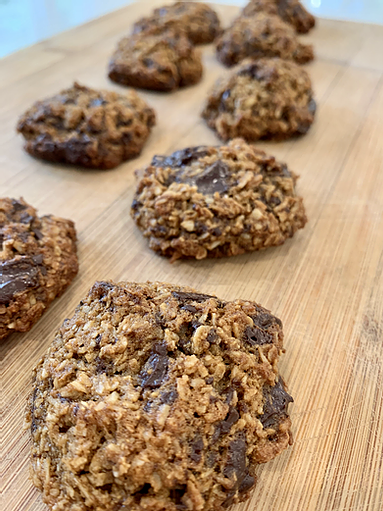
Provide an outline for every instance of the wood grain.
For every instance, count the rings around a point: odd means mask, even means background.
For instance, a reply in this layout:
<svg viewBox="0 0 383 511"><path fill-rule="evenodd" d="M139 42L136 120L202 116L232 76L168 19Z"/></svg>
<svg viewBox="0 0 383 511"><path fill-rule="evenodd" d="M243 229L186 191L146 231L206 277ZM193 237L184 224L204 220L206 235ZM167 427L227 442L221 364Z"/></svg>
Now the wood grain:
<svg viewBox="0 0 383 511"><path fill-rule="evenodd" d="M286 336L286 353L280 366L296 402L291 406L295 446L258 470L258 484L250 500L237 509L253 511L381 511L383 507L383 105L383 27L319 20L318 27L304 39L315 44L317 59L307 67L312 77L319 106L316 122L306 137L278 144L262 143L256 144L283 160L301 175L297 188L305 200L309 218L306 228L280 248L218 261L178 261L172 265L152 253L128 216L134 189L134 170L148 163L154 153L168 153L187 145L218 142L199 116L205 95L218 76L228 73L216 61L212 46L203 47L205 70L203 81L197 86L168 95L141 92L158 113L158 123L141 156L109 172L86 171L35 161L22 151L22 141L14 129L19 115L34 101L56 92L76 79L90 86L124 91L106 78L107 61L118 39L127 32L134 20L162 1L139 2L3 59L0 63L0 195L25 198L43 213L52 213L75 220L79 237L80 273L72 285L28 334L12 336L1 345L1 509L8 511L42 511L46 508L28 478L28 434L22 430L25 402L30 386L31 369L49 346L57 327L72 311L96 279L144 281L160 280L189 285L228 299L240 297L258 301L283 319ZM239 10L231 6L216 6L226 24Z"/></svg>

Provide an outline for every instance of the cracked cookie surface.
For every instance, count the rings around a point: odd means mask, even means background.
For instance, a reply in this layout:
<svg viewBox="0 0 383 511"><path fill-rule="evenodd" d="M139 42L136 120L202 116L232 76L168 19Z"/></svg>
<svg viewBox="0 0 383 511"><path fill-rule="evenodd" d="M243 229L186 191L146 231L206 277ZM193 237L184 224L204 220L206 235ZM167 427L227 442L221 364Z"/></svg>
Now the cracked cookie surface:
<svg viewBox="0 0 383 511"><path fill-rule="evenodd" d="M138 227L149 240L149 248L174 260L181 258L197 258L231 256L279 245L305 225L306 219L302 198L297 196L295 188L297 176L288 170L286 165L247 144L241 139L237 139L224 146L202 146L184 149L167 156L156 156L140 177L131 210L131 214Z"/></svg>
<svg viewBox="0 0 383 511"><path fill-rule="evenodd" d="M116 51L112 57L109 66L109 77L119 83L134 87L164 91L171 91L180 87L195 84L201 79L203 69L200 52L196 50L183 31L169 30L165 32L153 33L141 33L124 38L119 43Z"/></svg>
<svg viewBox="0 0 383 511"><path fill-rule="evenodd" d="M221 139L226 140L241 137L249 141L255 141L259 139L283 139L307 133L314 120L316 108L310 77L307 72L294 62L277 59L260 59L258 60L246 60L229 76L222 79L217 82L208 96L202 115L210 128L214 129Z"/></svg>
<svg viewBox="0 0 383 511"><path fill-rule="evenodd" d="M78 269L76 250L76 234L73 222L50 215L39 217L35 209L22 199L0 198L0 261L2 277L0 291L0 340L6 337L13 332L24 332L30 330L53 300L60 295L69 285L77 273Z"/></svg>
<svg viewBox="0 0 383 511"><path fill-rule="evenodd" d="M208 4L189 2L176 2L176 3L158 8L154 10L152 15L138 20L134 25L133 33L143 32L165 30L169 28L185 30L190 40L193 44L204 44L213 42L220 32L220 22L216 13Z"/></svg>
<svg viewBox="0 0 383 511"><path fill-rule="evenodd" d="M23 114L18 123L17 129L25 138L25 150L33 156L53 162L67 163L90 168L108 169L115 167L124 161L139 155L155 121L155 112L132 89L121 95L112 91L96 90L74 83L73 86L48 99L37 102Z"/></svg>
<svg viewBox="0 0 383 511"><path fill-rule="evenodd" d="M263 11L255 13L253 16L239 16L217 41L216 47L218 60L225 65L230 67L242 61L247 57L255 59L265 57L278 57L287 60L293 60L300 64L306 63L314 58L313 47L310 45L304 45L299 42L293 28L282 20L278 15L269 14Z"/></svg>
<svg viewBox="0 0 383 511"><path fill-rule="evenodd" d="M43 499L53 511L86 511L90 509L143 511L198 511L221 510L236 502L245 500L255 483L257 465L271 460L292 443L287 405L292 401L278 372L278 359L283 350L282 322L256 303L242 300L226 301L183 287L161 283L97 282L76 309L74 316L63 323L46 355L35 368L28 414L32 440L31 457L33 482L43 493Z"/></svg>
<svg viewBox="0 0 383 511"><path fill-rule="evenodd" d="M299 0L251 0L245 7L242 12L244 16L251 16L259 12L266 12L270 14L277 14L286 22L293 26L298 33L308 33L315 25L315 18L312 14L308 12Z"/></svg>

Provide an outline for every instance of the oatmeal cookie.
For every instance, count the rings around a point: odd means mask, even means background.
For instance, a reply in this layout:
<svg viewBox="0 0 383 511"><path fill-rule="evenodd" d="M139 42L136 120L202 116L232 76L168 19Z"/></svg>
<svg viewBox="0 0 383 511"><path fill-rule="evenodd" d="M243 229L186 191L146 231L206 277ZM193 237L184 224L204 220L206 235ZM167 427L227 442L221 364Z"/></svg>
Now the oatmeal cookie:
<svg viewBox="0 0 383 511"><path fill-rule="evenodd" d="M216 46L218 60L225 65L230 67L242 61L247 57L255 58L270 57L279 57L286 60L294 60L300 64L306 63L314 58L313 48L312 45L304 45L299 42L292 27L283 21L279 16L270 14L263 12L259 12L250 17L243 16L237 18L218 40Z"/></svg>
<svg viewBox="0 0 383 511"><path fill-rule="evenodd" d="M134 26L133 33L146 32L153 30L172 28L185 30L190 40L194 44L204 44L213 42L220 32L220 22L216 13L211 7L204 3L184 2L176 2L174 4L155 9L150 17L143 18L137 21Z"/></svg>
<svg viewBox="0 0 383 511"><path fill-rule="evenodd" d="M302 199L296 194L295 187L297 176L288 170L286 165L247 144L241 139L237 139L222 147L203 146L185 149L168 156L155 156L139 181L131 210L131 214L138 227L149 240L149 247L162 255L175 259L232 256L281 244L307 222Z"/></svg>
<svg viewBox="0 0 383 511"><path fill-rule="evenodd" d="M0 304L0 341L14 331L23 332L30 330L53 300L64 292L77 273L78 269L76 250L76 234L73 222L50 215L39 217L35 209L22 199L0 198L0 259L1 269Z"/></svg>
<svg viewBox="0 0 383 511"><path fill-rule="evenodd" d="M261 11L271 14L277 14L286 22L293 26L298 33L308 33L315 25L315 18L312 14L308 12L299 0L251 0L245 7L242 12L244 16L251 16Z"/></svg>
<svg viewBox="0 0 383 511"><path fill-rule="evenodd" d="M187 37L185 32L169 30L161 33L141 33L124 38L119 42L118 47L109 64L109 77L117 82L134 87L164 91L171 91L180 87L195 84L201 79L203 69L200 52L196 50Z"/></svg>
<svg viewBox="0 0 383 511"><path fill-rule="evenodd" d="M77 308L73 317L65 321L57 333L50 349L35 369L28 416L32 439L31 459L34 484L42 491L44 500L53 511L123 510L136 511L219 511L233 503L245 500L255 483L257 465L271 460L292 442L287 405L292 401L278 372L278 359L282 352L283 334L281 321L256 303L242 300L227 302L188 288L160 283L97 282Z"/></svg>
<svg viewBox="0 0 383 511"><path fill-rule="evenodd" d="M218 81L208 96L202 115L206 120L209 126L216 131L219 137L225 140L241 137L249 141L254 141L260 139L285 139L293 136L305 134L309 129L314 120L316 108L310 77L302 67L291 61L286 61L279 59L261 59L257 60L246 60L229 76Z"/></svg>
<svg viewBox="0 0 383 511"><path fill-rule="evenodd" d="M112 91L96 90L74 83L73 86L48 99L36 102L19 120L17 129L25 138L25 150L33 156L53 162L67 163L91 168L108 169L115 167L124 161L139 155L155 121L155 113L132 89L123 95Z"/></svg>

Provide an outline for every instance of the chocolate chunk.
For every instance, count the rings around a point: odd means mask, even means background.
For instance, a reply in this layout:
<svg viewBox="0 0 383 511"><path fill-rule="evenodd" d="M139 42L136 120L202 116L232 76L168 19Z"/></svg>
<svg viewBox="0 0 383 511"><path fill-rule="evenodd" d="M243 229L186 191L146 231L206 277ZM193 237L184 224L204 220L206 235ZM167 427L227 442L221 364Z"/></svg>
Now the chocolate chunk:
<svg viewBox="0 0 383 511"><path fill-rule="evenodd" d="M316 111L317 105L316 106L316 101L312 98L309 103L308 105L308 109L312 115L314 115Z"/></svg>
<svg viewBox="0 0 383 511"><path fill-rule="evenodd" d="M32 257L26 256L22 256L17 259L6 261L1 263L1 272L2 278L0 286L0 303L4 304L8 302L13 298L15 294L24 291L29 288L35 288L39 286L38 268Z"/></svg>
<svg viewBox="0 0 383 511"><path fill-rule="evenodd" d="M188 178L182 178L182 182L192 185L197 185L198 191L206 195L212 195L216 192L221 194L229 190L231 173L229 167L221 161L217 161L208 167L199 175Z"/></svg>
<svg viewBox="0 0 383 511"><path fill-rule="evenodd" d="M202 453L204 448L204 444L202 439L200 436L196 436L191 445L191 449L190 458L197 463L199 463L201 459Z"/></svg>
<svg viewBox="0 0 383 511"><path fill-rule="evenodd" d="M207 337L207 341L211 344L215 343L218 338L218 336L215 330L213 329L211 329L208 334Z"/></svg>
<svg viewBox="0 0 383 511"><path fill-rule="evenodd" d="M230 405L231 402L234 395L234 389L231 387L229 387L227 391L226 400L225 398L225 403Z"/></svg>
<svg viewBox="0 0 383 511"><path fill-rule="evenodd" d="M27 208L27 206L19 201L15 199L12 199L12 204L14 212L21 211Z"/></svg>
<svg viewBox="0 0 383 511"><path fill-rule="evenodd" d="M247 474L243 479L238 488L239 493L243 493L248 491L254 486L256 481L255 477L254 477L249 474Z"/></svg>
<svg viewBox="0 0 383 511"><path fill-rule="evenodd" d="M33 228L31 229L37 239L40 240L44 238L42 237L44 237L42 233L39 229L31 227Z"/></svg>
<svg viewBox="0 0 383 511"><path fill-rule="evenodd" d="M246 66L241 68L237 76L249 76L254 79L266 82L270 82L277 77L276 69L273 67L268 68L264 66L260 65L256 62L251 62Z"/></svg>
<svg viewBox="0 0 383 511"><path fill-rule="evenodd" d="M206 383L209 385L213 384L214 380L214 377L210 376L212 377L209 377L206 379Z"/></svg>
<svg viewBox="0 0 383 511"><path fill-rule="evenodd" d="M217 298L211 295L209 295L196 293L192 293L177 291L173 291L172 293L175 298L182 302L185 301L190 300L198 302L202 302L207 300L211 298Z"/></svg>
<svg viewBox="0 0 383 511"><path fill-rule="evenodd" d="M246 343L247 342L253 346L267 344L273 342L273 336L266 331L261 329L256 326L252 327L246 327L244 333Z"/></svg>
<svg viewBox="0 0 383 511"><path fill-rule="evenodd" d="M259 328L266 329L273 325L274 323L279 321L280 323L280 320L272 315L267 313L261 313L255 316L252 316L252 318L254 325L258 326Z"/></svg>
<svg viewBox="0 0 383 511"><path fill-rule="evenodd" d="M240 416L238 412L234 407L230 407L227 415L225 420L219 422L216 426L214 433L212 437L212 443L214 444L221 436L229 433L233 425L238 421Z"/></svg>
<svg viewBox="0 0 383 511"><path fill-rule="evenodd" d="M246 455L247 445L244 436L239 436L229 444L227 460L223 472L226 477L231 478L234 474L236 477L236 484L232 491L228 495L228 497L223 504L226 508L231 502L235 495L237 489L239 493L246 492L255 485L255 478L250 475L246 463Z"/></svg>
<svg viewBox="0 0 383 511"><path fill-rule="evenodd" d="M173 153L169 156L164 156L158 155L154 156L152 160L151 165L157 167L170 167L175 168L184 166L189 165L194 161L204 157L208 154L206 146L196 146L198 147L187 148L177 151Z"/></svg>
<svg viewBox="0 0 383 511"><path fill-rule="evenodd" d="M169 404L169 405L174 403L178 397L178 392L175 390L170 390L172 391L164 392L160 395L161 403L165 404Z"/></svg>
<svg viewBox="0 0 383 511"><path fill-rule="evenodd" d="M288 413L288 404L294 401L292 397L286 392L284 385L281 379L279 378L273 387L264 388L264 395L265 401L263 409L263 413L259 418L265 429L271 427L278 423L280 419L286 418Z"/></svg>
<svg viewBox="0 0 383 511"><path fill-rule="evenodd" d="M182 309L192 313L196 313L197 311L197 309L193 306L189 304L187 304L180 308Z"/></svg>
<svg viewBox="0 0 383 511"><path fill-rule="evenodd" d="M223 470L224 476L230 478L235 473L238 486L243 481L247 474L246 465L246 454L247 446L245 440L242 436L238 437L229 443L227 462Z"/></svg>
<svg viewBox="0 0 383 511"><path fill-rule="evenodd" d="M140 375L142 388L153 388L161 386L162 383L166 376L168 368L168 363L169 359L164 353L164 347L161 345L159 345L154 348L154 352L149 358L142 370Z"/></svg>

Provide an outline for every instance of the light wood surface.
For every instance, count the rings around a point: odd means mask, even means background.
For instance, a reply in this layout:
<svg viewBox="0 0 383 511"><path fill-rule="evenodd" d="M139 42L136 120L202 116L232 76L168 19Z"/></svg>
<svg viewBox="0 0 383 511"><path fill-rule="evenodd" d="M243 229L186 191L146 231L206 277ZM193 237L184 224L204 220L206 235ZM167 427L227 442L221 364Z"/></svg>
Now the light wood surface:
<svg viewBox="0 0 383 511"><path fill-rule="evenodd" d="M18 116L33 102L70 85L74 79L89 86L125 90L109 81L105 73L108 59L118 39L127 32L134 20L160 1L142 1L13 55L0 62L0 196L23 197L43 214L53 213L76 221L81 272L70 287L29 333L12 336L1 345L1 469L2 511L43 511L46 507L28 478L28 434L22 429L25 403L30 386L31 370L50 344L55 331L97 279L142 281L158 280L184 284L229 300L239 297L258 301L284 320L286 353L279 366L296 401L291 407L295 444L278 458L258 469L258 484L249 501L237 508L251 511L383 511L383 94L383 27L319 20L318 27L304 39L315 44L317 59L307 67L312 77L319 107L315 124L304 138L283 143L257 143L301 175L297 188L305 200L309 221L305 229L279 248L222 260L180 261L172 264L151 252L130 218L129 211L134 189L134 170L148 163L154 153L165 154L189 145L218 143L199 115L205 95L218 76L228 72L217 63L211 46L204 47L205 76L200 85L171 94L141 93L158 113L158 122L140 158L107 172L87 171L36 161L23 152L21 137L14 133ZM233 7L216 6L225 24L239 11Z"/></svg>

